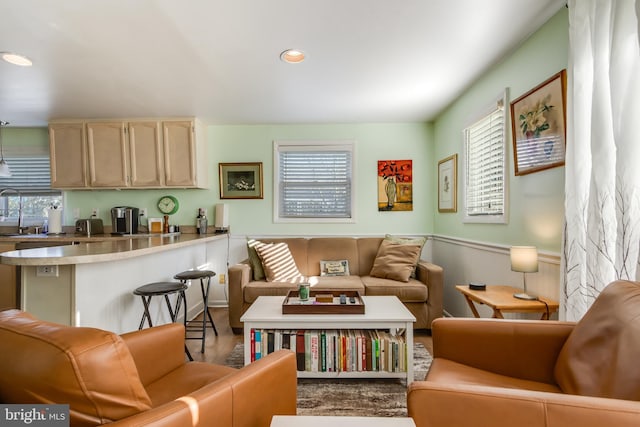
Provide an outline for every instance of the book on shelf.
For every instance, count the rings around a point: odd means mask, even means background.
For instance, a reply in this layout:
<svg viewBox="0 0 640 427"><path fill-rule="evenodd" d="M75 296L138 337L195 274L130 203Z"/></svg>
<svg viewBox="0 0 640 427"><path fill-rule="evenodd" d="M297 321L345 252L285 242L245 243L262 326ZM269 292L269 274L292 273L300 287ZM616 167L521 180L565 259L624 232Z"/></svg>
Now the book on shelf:
<svg viewBox="0 0 640 427"><path fill-rule="evenodd" d="M309 372L407 372L407 347L405 334L391 334L388 330L358 329L326 330L296 330L252 329L250 333L251 361L255 361L268 354L283 349L288 349L296 354L297 370Z"/></svg>

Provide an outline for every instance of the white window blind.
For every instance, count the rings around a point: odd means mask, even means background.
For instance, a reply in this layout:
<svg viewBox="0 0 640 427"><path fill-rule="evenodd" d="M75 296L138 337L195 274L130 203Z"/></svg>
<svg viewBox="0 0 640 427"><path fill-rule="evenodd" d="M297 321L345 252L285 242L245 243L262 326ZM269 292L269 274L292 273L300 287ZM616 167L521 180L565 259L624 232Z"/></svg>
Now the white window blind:
<svg viewBox="0 0 640 427"><path fill-rule="evenodd" d="M23 194L48 194L53 193L60 194L60 190L51 190L50 169L50 160L48 156L38 156L16 157L4 155L4 158L9 165L12 177L0 177L0 189L9 188L17 189Z"/></svg>
<svg viewBox="0 0 640 427"><path fill-rule="evenodd" d="M352 216L352 197L353 147L352 143L343 143L337 144L306 142L294 143L275 142L276 181L277 194L276 207L276 220L310 220L350 220Z"/></svg>
<svg viewBox="0 0 640 427"><path fill-rule="evenodd" d="M498 107L464 130L465 144L465 221L470 222L505 222L505 210L505 119L504 102L499 102Z"/></svg>

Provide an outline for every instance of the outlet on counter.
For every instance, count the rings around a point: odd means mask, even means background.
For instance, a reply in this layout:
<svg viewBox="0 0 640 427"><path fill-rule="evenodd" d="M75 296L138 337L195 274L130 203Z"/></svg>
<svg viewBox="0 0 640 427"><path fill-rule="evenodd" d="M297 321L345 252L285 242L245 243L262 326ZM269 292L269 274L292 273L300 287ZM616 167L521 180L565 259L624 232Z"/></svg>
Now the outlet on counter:
<svg viewBox="0 0 640 427"><path fill-rule="evenodd" d="M94 207L93 209L92 207L92 211L91 216L94 217L98 217L99 215L99 208Z"/></svg>
<svg viewBox="0 0 640 427"><path fill-rule="evenodd" d="M147 208L140 208L139 212L139 216L143 217L147 217L147 212L148 214Z"/></svg>

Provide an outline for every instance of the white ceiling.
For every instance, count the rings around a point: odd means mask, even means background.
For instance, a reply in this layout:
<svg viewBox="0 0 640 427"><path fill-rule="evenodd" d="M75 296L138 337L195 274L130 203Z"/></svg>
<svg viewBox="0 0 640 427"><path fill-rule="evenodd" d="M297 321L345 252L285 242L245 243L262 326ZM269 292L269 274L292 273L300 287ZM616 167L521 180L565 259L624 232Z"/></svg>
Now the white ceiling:
<svg viewBox="0 0 640 427"><path fill-rule="evenodd" d="M484 71L517 46L566 4L562 0L125 0L0 0L0 50L26 54L35 64L29 68L19 67L0 61L0 119L10 121L12 126L42 126L51 119L171 116L196 116L211 124L332 123L430 121ZM280 51L291 47L305 50L308 59L300 64L286 64L279 60Z"/></svg>

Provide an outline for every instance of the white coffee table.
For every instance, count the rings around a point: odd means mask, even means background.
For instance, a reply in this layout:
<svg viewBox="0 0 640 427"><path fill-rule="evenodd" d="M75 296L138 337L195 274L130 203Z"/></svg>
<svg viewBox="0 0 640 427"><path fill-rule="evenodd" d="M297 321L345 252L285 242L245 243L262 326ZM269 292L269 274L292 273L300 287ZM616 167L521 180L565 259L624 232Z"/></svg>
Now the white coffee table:
<svg viewBox="0 0 640 427"><path fill-rule="evenodd" d="M398 427L416 427L412 418L404 417L398 417L394 418L386 417L356 417L334 416L281 416L275 415L272 419L270 427L297 427L301 426L308 427Z"/></svg>
<svg viewBox="0 0 640 427"><path fill-rule="evenodd" d="M403 334L406 342L406 356L407 372L368 371L355 371L321 372L298 371L298 377L333 378L363 378L367 377L386 378L407 378L407 385L413 381L413 324L416 319L396 296L362 296L365 306L365 314L282 314L282 304L285 297L281 296L260 296L243 315L240 320L244 323L244 360L245 366L251 362L251 329L289 330L293 329L316 330L349 329L360 329L389 330Z"/></svg>

